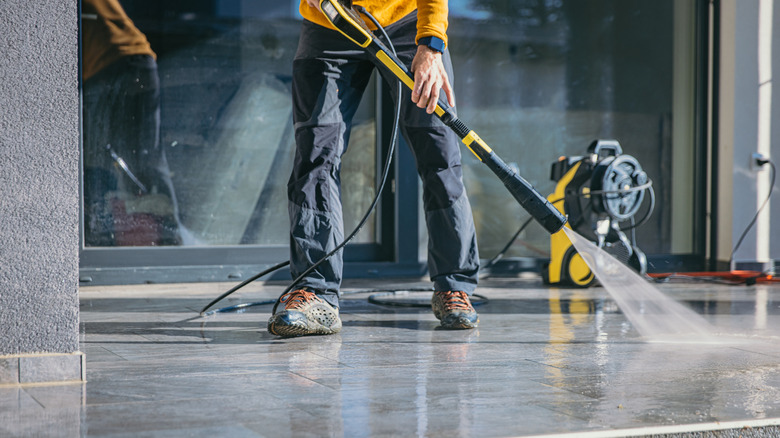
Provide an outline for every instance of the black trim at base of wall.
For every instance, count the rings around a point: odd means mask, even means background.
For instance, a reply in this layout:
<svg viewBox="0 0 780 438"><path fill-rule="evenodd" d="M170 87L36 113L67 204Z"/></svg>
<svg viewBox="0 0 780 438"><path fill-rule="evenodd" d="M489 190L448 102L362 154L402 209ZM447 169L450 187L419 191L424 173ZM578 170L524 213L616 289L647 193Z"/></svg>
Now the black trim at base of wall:
<svg viewBox="0 0 780 438"><path fill-rule="evenodd" d="M735 270L743 270L761 272L765 273L769 273L773 275L777 273L780 266L780 260L772 260L767 262L735 262ZM726 266L726 270L728 270L728 266L725 261Z"/></svg>

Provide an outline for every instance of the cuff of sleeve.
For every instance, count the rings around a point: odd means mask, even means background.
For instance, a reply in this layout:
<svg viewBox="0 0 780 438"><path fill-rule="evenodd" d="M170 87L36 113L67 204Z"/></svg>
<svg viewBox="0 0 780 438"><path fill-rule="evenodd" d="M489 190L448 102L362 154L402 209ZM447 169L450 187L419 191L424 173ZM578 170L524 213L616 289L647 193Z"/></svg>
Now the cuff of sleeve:
<svg viewBox="0 0 780 438"><path fill-rule="evenodd" d="M445 44L443 40L437 37L433 36L429 36L427 37L423 37L418 40L418 45L424 45L432 49L441 53L445 50Z"/></svg>

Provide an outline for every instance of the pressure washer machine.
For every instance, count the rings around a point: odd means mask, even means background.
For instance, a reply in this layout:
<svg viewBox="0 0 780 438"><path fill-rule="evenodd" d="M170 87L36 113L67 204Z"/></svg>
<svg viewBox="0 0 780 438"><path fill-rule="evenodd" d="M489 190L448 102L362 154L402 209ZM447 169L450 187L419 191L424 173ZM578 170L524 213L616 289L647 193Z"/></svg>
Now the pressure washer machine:
<svg viewBox="0 0 780 438"><path fill-rule="evenodd" d="M645 255L636 245L635 229L645 223L651 215L655 205L655 197L651 181L635 157L623 153L619 142L615 140L596 140L589 145L586 156L562 157L551 166L551 179L557 183L554 191L547 199L563 214L569 218L566 226L582 235L641 274L646 274L647 260ZM543 266L542 278L545 284L559 284L578 287L590 287L596 278L563 231L551 235L551 255L549 263ZM646 198L650 203L640 220L635 220Z"/></svg>

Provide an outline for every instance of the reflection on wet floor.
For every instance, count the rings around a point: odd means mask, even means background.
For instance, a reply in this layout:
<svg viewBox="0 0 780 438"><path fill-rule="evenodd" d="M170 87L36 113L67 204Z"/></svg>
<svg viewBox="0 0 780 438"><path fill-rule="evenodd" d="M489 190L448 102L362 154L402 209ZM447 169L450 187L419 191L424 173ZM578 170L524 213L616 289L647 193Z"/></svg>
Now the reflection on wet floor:
<svg viewBox="0 0 780 438"><path fill-rule="evenodd" d="M50 388L0 388L0 436L51 435L55 429L88 436L526 436L556 433L576 433L684 425L691 430L715 428L716 424L774 424L780 416L780 286L662 285L662 290L704 315L718 330L737 335L724 344L645 343L602 288L580 289L546 288L536 279L496 279L485 282L479 290L490 302L478 307L481 318L479 330L442 331L428 308L369 304L366 293L344 295L342 310L344 330L335 336L281 339L269 335L265 328L270 306L200 318L196 312L226 286L214 284L84 288L81 292L82 347L87 357L87 385ZM226 305L275 297L285 285L256 285ZM416 292L402 299L425 303L430 294ZM363 285L353 281L348 290L357 291Z"/></svg>
<svg viewBox="0 0 780 438"><path fill-rule="evenodd" d="M577 314L582 313L619 313L620 309L611 298L595 298L575 297L564 299L557 299L552 298L518 299L502 301L496 300L501 306L500 311L494 306L483 308L483 312L491 313L496 312L519 311L526 314L551 313ZM780 315L780 301L764 300L757 301L753 300L734 301L710 299L706 300L692 299L687 299L679 301L703 316L716 315L744 315L748 316L769 315Z"/></svg>

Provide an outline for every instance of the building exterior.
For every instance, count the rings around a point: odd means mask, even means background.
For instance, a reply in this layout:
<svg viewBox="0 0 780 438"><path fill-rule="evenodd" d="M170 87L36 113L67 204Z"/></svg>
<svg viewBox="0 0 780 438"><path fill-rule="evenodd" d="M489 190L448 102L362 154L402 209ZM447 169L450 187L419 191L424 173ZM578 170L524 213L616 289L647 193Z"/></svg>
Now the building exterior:
<svg viewBox="0 0 780 438"><path fill-rule="evenodd" d="M116 144L97 145L84 141L85 113L101 109L85 94L91 79L81 80L79 36L93 13L80 14L81 2L39 2L34 6L15 0L0 4L0 20L8 31L0 46L0 101L0 160L5 191L0 195L3 249L0 284L0 360L9 365L0 368L0 383L20 378L30 361L66 363L61 374L28 378L41 381L78 379L82 372L78 343L78 284L241 280L287 257L286 185L293 149L289 80L300 18L295 1L263 2L240 0L165 1L123 0L121 6L155 51L159 90L159 148L166 160L150 166L165 176L171 192L144 185L145 162ZM772 271L780 257L780 239L776 238L780 208L775 192L737 248L733 250L771 190L771 164L757 164L780 155L773 103L780 100L772 85L772 71L780 65L780 32L773 31L780 13L771 0L579 0L503 2L476 0L450 2L450 48L454 63L459 115L545 195L555 190L549 168L561 156L581 156L594 139L618 139L625 154L635 157L654 184L655 206L647 222L636 229L637 244L649 257L649 270L659 272L737 267ZM420 210L420 192L411 153L401 144L380 207L345 253L347 276L380 277L424 274L426 238ZM393 118L385 84L371 84L356 117L342 173L346 228L354 226L375 195ZM479 161L464 150L464 173L473 207L483 259L498 252L527 216ZM549 253L549 236L535 224L525 229L509 251L507 269L536 270ZM106 163L97 174L92 170L94 156Z"/></svg>

